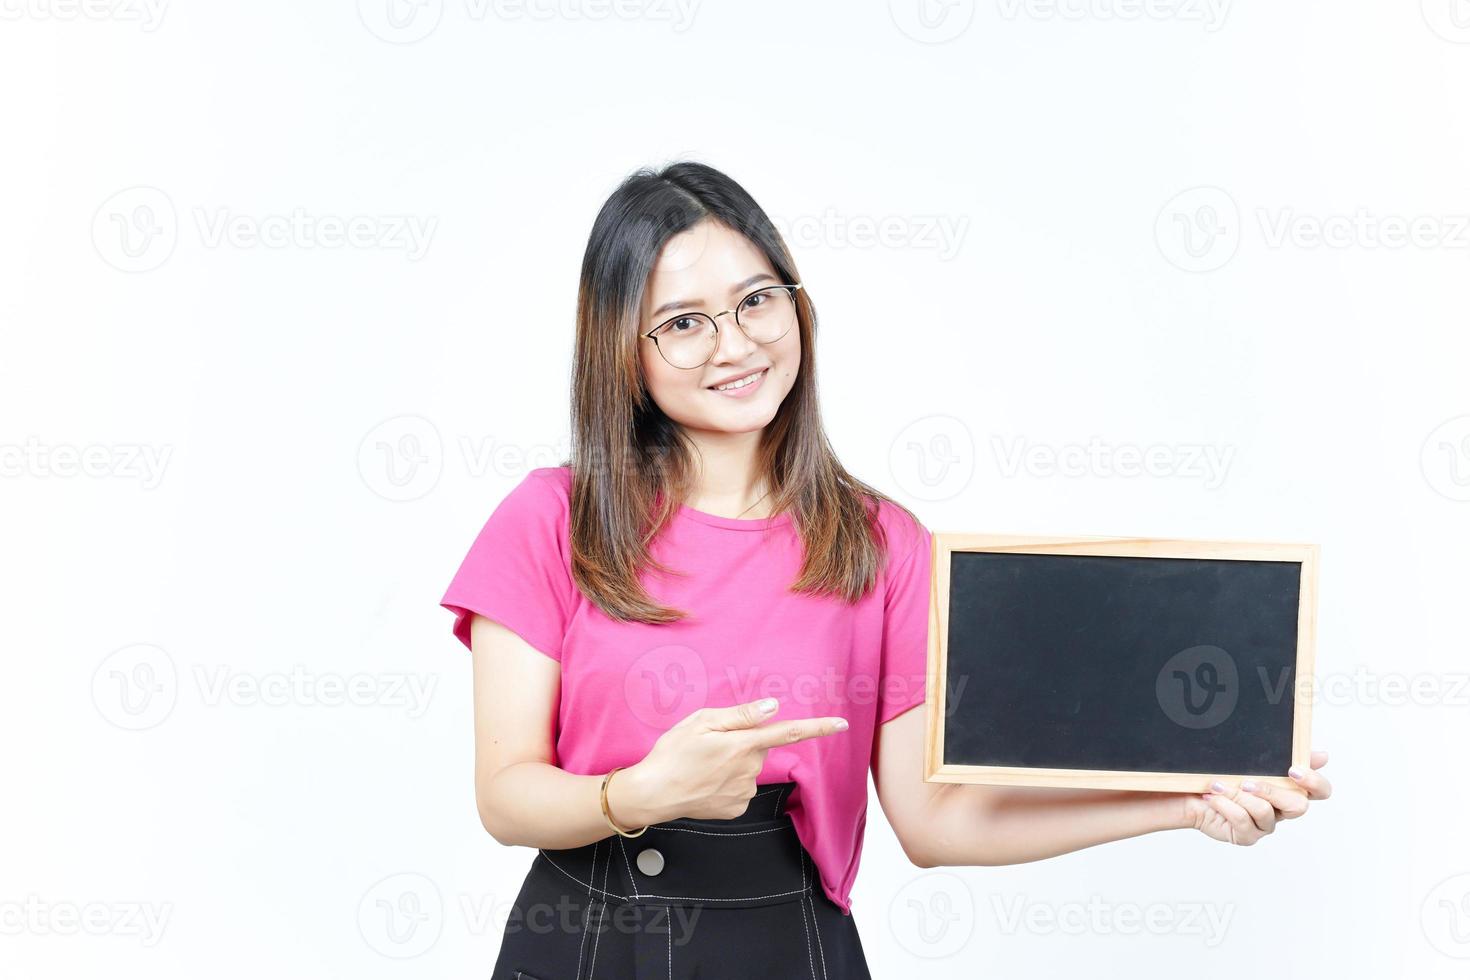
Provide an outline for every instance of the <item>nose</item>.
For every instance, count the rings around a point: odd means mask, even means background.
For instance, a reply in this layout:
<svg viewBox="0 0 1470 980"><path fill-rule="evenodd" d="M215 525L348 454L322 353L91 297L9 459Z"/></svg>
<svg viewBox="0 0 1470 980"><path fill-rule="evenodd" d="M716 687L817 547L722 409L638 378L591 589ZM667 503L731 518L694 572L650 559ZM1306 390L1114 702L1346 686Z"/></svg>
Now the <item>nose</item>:
<svg viewBox="0 0 1470 980"><path fill-rule="evenodd" d="M711 362L739 362L757 345L748 338L738 324L732 311L726 311L714 317L717 327L717 348L711 358ZM732 318L723 324L719 324L719 318L729 314Z"/></svg>

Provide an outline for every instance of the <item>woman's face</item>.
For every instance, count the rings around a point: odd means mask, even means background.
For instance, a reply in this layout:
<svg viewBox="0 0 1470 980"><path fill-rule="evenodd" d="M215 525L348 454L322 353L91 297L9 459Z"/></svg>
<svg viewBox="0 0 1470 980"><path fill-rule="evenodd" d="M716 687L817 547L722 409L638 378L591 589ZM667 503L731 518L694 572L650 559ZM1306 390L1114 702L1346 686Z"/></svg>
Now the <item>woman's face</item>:
<svg viewBox="0 0 1470 980"><path fill-rule="evenodd" d="M650 339L639 339L641 364L651 398L670 419L690 430L731 433L758 431L769 423L793 385L800 362L800 327L795 325L777 341L762 345L747 338L731 314L718 317L718 346L703 366L684 370L668 363ZM732 308L754 289L783 282L760 250L741 234L714 220L706 219L670 239L662 249L650 276L642 309L641 335L680 313L695 311L713 315ZM727 394L714 387L753 372L765 372L754 384Z"/></svg>

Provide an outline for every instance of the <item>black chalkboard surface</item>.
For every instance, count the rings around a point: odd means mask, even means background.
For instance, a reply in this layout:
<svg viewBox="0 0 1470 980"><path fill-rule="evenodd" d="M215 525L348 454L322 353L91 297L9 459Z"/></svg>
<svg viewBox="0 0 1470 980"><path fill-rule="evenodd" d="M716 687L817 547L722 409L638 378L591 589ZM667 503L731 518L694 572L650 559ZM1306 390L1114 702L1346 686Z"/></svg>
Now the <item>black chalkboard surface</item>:
<svg viewBox="0 0 1470 980"><path fill-rule="evenodd" d="M1293 785L1284 773L1291 764L1306 765L1310 746L1310 704L1299 678L1311 678L1317 548L1311 545L1106 538L1029 538L935 533L930 645L928 779L942 781L1206 792L1214 778L1244 778Z"/></svg>

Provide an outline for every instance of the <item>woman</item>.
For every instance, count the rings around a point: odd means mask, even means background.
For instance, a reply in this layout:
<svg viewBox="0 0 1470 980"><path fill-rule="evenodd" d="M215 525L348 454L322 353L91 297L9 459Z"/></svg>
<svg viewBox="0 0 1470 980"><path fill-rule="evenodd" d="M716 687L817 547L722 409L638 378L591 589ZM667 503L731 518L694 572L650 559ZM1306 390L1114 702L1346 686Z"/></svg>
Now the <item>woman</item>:
<svg viewBox="0 0 1470 980"><path fill-rule="evenodd" d="M924 703L931 536L908 510L847 473L834 457L819 420L813 348L817 316L790 255L765 213L739 185L711 167L687 162L633 174L608 199L594 223L581 271L572 398L573 450L567 465L533 470L493 511L442 599L474 661L477 808L496 841L539 849L507 925L493 978L545 980L596 978L868 978L849 898L864 838L869 766L885 813L911 862L921 867L1022 863L1156 830L1193 827L1216 839L1248 846L1331 791L1319 772L1294 773L1300 790L1221 784L1209 795L925 784L922 771Z"/></svg>

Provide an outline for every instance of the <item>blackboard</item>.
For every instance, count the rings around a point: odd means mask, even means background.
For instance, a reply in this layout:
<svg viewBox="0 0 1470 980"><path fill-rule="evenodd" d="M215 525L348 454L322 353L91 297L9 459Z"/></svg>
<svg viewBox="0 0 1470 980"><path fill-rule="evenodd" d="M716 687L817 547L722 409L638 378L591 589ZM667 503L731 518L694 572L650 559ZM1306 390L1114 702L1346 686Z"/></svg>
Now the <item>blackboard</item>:
<svg viewBox="0 0 1470 980"><path fill-rule="evenodd" d="M934 534L930 652L930 683L928 773L930 780L1205 792L1214 778L1256 778L1288 785L1287 767L1308 764L1310 707L1301 679L1311 677L1317 547L1306 545L1110 538L1028 539L977 535Z"/></svg>

